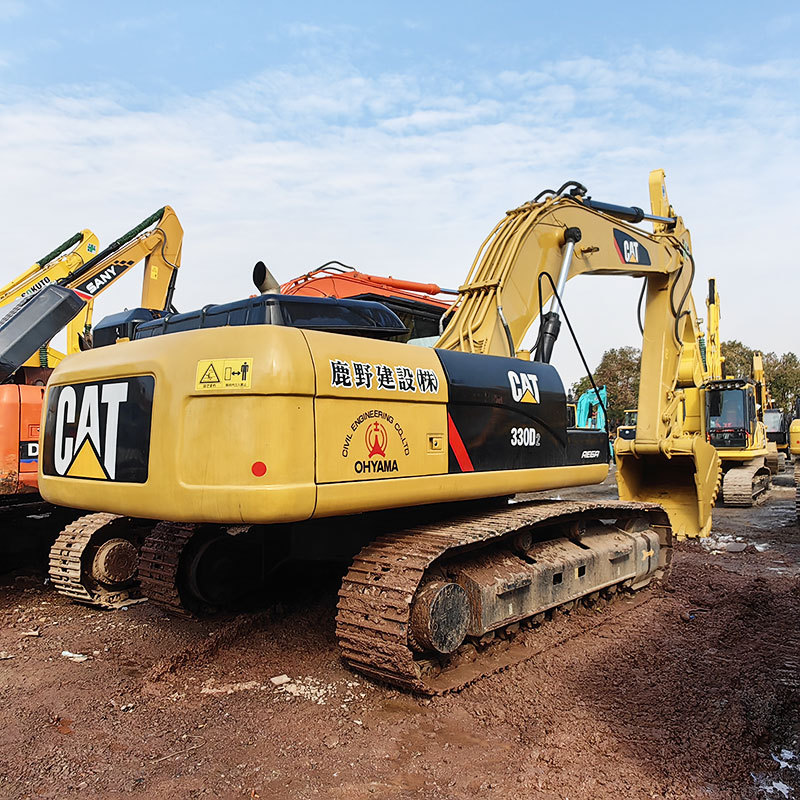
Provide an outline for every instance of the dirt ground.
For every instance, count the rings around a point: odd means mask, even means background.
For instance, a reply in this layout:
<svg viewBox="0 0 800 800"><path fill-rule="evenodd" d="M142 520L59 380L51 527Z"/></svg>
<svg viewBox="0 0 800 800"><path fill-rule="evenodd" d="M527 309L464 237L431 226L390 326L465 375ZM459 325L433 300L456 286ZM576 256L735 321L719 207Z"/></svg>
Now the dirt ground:
<svg viewBox="0 0 800 800"><path fill-rule="evenodd" d="M293 589L285 603L256 614L195 622L170 618L144 603L116 612L101 612L75 605L53 593L33 565L0 579L0 797L5 798L291 798L559 798L800 798L800 532L795 521L793 489L777 486L764 504L752 510L716 509L712 539L678 547L667 583L609 607L568 615L522 637L546 637L546 647L530 660L452 695L429 700L407 695L360 677L339 662L334 637L337 574L318 573L311 589ZM600 497L616 494L610 485L562 493L566 496ZM286 673L290 686L275 688L269 678ZM72 660L61 651L89 658Z"/></svg>

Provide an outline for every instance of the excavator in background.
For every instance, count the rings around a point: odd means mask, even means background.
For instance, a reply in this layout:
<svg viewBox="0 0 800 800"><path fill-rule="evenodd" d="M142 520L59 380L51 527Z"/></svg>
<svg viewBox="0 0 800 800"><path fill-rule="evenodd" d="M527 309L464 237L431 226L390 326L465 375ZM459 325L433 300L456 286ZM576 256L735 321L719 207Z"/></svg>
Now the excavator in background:
<svg viewBox="0 0 800 800"><path fill-rule="evenodd" d="M172 310L172 299L180 256L183 232L174 211L167 205L98 253L96 236L85 230L54 251L60 255L55 261L47 257L2 290L0 303L14 304L0 320L0 427L0 482L6 534L2 538L2 550L7 554L26 549L29 543L21 539L36 537L28 531L12 537L8 531L17 517L54 510L45 506L37 495L38 482L39 431L45 385L54 366L65 357L48 346L49 340L67 326L67 354L73 354L92 345L91 324L94 299L144 258L145 264L141 304L160 313ZM57 518L42 522L55 533L67 523L60 509ZM92 426L97 422L87 417L82 424ZM31 358L40 360L39 366L29 366Z"/></svg>
<svg viewBox="0 0 800 800"><path fill-rule="evenodd" d="M582 393L576 403L576 427L583 428L591 428L599 430L606 430L606 425L607 389L604 385L597 390L589 389Z"/></svg>
<svg viewBox="0 0 800 800"><path fill-rule="evenodd" d="M1 508L6 511L18 505L17 512L33 512L41 510L30 496L37 489L37 459L41 404L45 385L52 369L64 356L48 347L48 340L42 340L36 347L36 352L15 370L13 381L0 385L0 482ZM98 239L90 230L84 229L74 235L36 262L12 281L0 289L0 308L31 298L43 288L65 278L83 266L97 253ZM7 308L0 318L0 327L5 323L8 313ZM2 365L3 377L8 379L9 371ZM20 495L28 495L23 503L16 503Z"/></svg>
<svg viewBox="0 0 800 800"><path fill-rule="evenodd" d="M43 340L35 353L14 372L13 379L0 385L0 511L7 529L17 529L22 525L33 527L31 520L47 520L46 524L59 528L75 517L73 510L63 509L56 512L37 495L38 445L42 402L44 387L52 369L63 357ZM35 295L39 290L77 270L97 253L98 239L91 230L85 229L75 234L0 289L0 318L4 321L8 314L8 306ZM0 542L2 561L9 565L29 549L33 536L4 536Z"/></svg>
<svg viewBox="0 0 800 800"><path fill-rule="evenodd" d="M787 461L792 460L789 447L791 416L781 408L773 406L765 409L763 413L763 421L765 425L768 441L774 444L777 451L777 472L782 472L785 468Z"/></svg>
<svg viewBox="0 0 800 800"><path fill-rule="evenodd" d="M777 450L768 443L762 412L767 396L761 353L754 353L750 378L735 378L725 376L725 359L721 349L720 326L720 304L716 279L710 278L708 284L706 333L702 341L702 357L706 375L705 392L707 439L717 449L723 468L722 501L726 506L751 507L758 497L769 489L772 474L777 471Z"/></svg>
<svg viewBox="0 0 800 800"><path fill-rule="evenodd" d="M35 263L16 278L0 289L0 308L35 294L41 289L66 278L79 269L98 253L98 238L87 228L74 235ZM84 292L83 296L87 301L85 313L79 315L68 324L68 353L78 352L79 346L79 337L91 319L91 295ZM34 369L54 367L65 356L46 345L23 366ZM43 385L45 381L39 376L35 379Z"/></svg>
<svg viewBox="0 0 800 800"><path fill-rule="evenodd" d="M622 425L617 427L617 438L630 439L634 439L636 433L637 409L625 409L624 412Z"/></svg>
<svg viewBox="0 0 800 800"><path fill-rule="evenodd" d="M706 385L706 412L709 442L718 450L723 469L722 500L725 506L749 507L770 488L771 475L778 472L778 453L774 444L768 441L766 427L762 419L766 391L761 353L756 352L753 358L753 367L749 378L711 377Z"/></svg>
<svg viewBox="0 0 800 800"><path fill-rule="evenodd" d="M794 463L794 480L796 499L796 515L799 524L800 522L800 397L795 398L794 414L789 427L789 453Z"/></svg>
<svg viewBox="0 0 800 800"><path fill-rule="evenodd" d="M484 241L434 348L390 341L408 330L388 307L371 301L271 294L138 323L130 341L81 353L59 365L47 389L40 486L48 501L99 511L109 520L160 519L142 544L138 575L144 595L164 609L189 614L235 605L287 559L352 558L338 595L337 636L346 663L370 676L425 694L450 691L526 657L527 649L499 646L523 625L538 625L552 610L643 587L669 567L673 536L707 536L720 476L718 452L706 440L698 323L690 291L695 270L689 233L667 199L663 170L650 177L651 212L593 200L584 186L571 181L508 212ZM582 274L639 276L647 280L640 398L636 439L622 442L616 454L621 502L507 501L511 494L603 482L610 466L606 432L566 427L566 394L550 358L561 327L567 280ZM522 350L523 337L538 317L538 336L533 351ZM652 233L636 225L651 221Z"/></svg>
<svg viewBox="0 0 800 800"><path fill-rule="evenodd" d="M391 309L402 321L408 331L392 340L421 345L433 345L441 333L441 319L453 301L440 298L441 294L457 296L457 290L444 288L432 283L424 283L367 274L336 261L330 261L320 267L281 285L279 290L282 294L318 297L347 298L379 302ZM271 290L277 283L260 261L254 271L254 284L263 291Z"/></svg>
<svg viewBox="0 0 800 800"><path fill-rule="evenodd" d="M575 405L575 426L579 428L589 428L597 430L604 430L608 433L606 409L607 409L607 389L605 385L595 390L594 388L586 390L578 399ZM613 460L613 445L609 437L609 444L611 457Z"/></svg>

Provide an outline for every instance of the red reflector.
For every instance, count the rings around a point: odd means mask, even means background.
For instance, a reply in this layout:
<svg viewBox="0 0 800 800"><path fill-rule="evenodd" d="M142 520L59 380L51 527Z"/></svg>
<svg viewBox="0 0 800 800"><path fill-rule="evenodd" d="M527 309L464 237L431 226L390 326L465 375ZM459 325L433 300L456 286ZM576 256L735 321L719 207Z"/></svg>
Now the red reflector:
<svg viewBox="0 0 800 800"><path fill-rule="evenodd" d="M265 475L267 471L266 465L262 461L258 461L253 463L251 470L254 476L261 477Z"/></svg>

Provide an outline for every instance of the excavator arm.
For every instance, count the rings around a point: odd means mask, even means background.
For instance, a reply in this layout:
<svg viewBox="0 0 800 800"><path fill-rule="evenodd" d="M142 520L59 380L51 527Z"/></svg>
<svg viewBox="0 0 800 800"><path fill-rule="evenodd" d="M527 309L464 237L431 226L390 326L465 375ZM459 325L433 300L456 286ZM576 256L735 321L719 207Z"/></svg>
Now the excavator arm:
<svg viewBox="0 0 800 800"><path fill-rule="evenodd" d="M650 175L651 215L635 207L618 206L592 200L580 184L569 184L510 211L483 242L457 300L449 322L436 346L444 349L530 358L548 363L560 327L565 289L568 280L579 275L629 275L646 279L646 300L636 438L620 441L617 453L620 498L661 503L669 513L674 531L680 536L707 536L711 523L711 511L719 484L719 461L716 451L705 441L702 388L706 372L700 347L701 333L691 292L694 269L689 232L670 206L661 169ZM539 335L532 355L521 349L523 338L538 317ZM653 233L645 232L631 223L652 221Z"/></svg>
<svg viewBox="0 0 800 800"><path fill-rule="evenodd" d="M183 230L173 209L166 205L111 244L95 257L60 280L61 285L74 290L86 303L83 309L67 326L67 354L79 351L81 341L90 331L95 298L141 261L145 260L141 306L150 309L166 310L171 306L178 269L180 265Z"/></svg>
<svg viewBox="0 0 800 800"><path fill-rule="evenodd" d="M0 308L24 296L35 293L42 287L66 277L89 261L98 251L98 238L90 230L84 229L71 237L52 251L40 259L16 278L0 289Z"/></svg>
<svg viewBox="0 0 800 800"><path fill-rule="evenodd" d="M67 328L67 352L73 353L81 349L81 339L89 331L94 300L102 292L141 261L145 261L141 305L152 310L169 310L171 306L177 273L180 263L183 230L173 210L166 205L86 262L82 261L55 281L50 280L28 296L20 296L16 304L0 321L0 379L5 380L62 329ZM47 360L57 364L63 357L47 346Z"/></svg>

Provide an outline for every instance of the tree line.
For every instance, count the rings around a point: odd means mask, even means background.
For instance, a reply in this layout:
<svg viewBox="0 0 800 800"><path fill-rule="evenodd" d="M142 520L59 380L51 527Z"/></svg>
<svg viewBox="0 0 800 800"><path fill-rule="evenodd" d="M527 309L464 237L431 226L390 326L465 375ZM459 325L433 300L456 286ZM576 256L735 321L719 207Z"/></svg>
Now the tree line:
<svg viewBox="0 0 800 800"><path fill-rule="evenodd" d="M637 408L641 360L641 352L639 348L627 346L606 350L593 374L597 387L605 385L608 391L608 410L609 428L613 430L622 422L624 409ZM780 355L771 352L763 354L764 369L768 388L776 406L787 412L793 412L795 399L800 396L800 360L794 352L788 352ZM725 361L725 373L727 377L750 377L754 350L736 339L722 342L721 348ZM592 386L587 376L573 383L570 392L575 399Z"/></svg>

